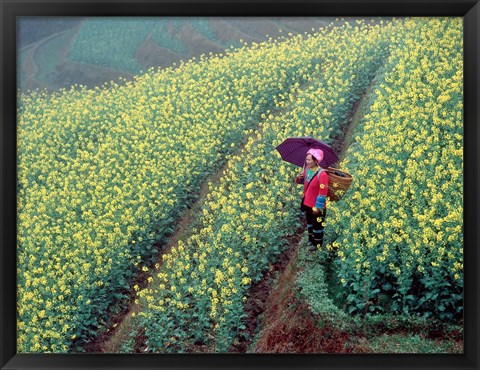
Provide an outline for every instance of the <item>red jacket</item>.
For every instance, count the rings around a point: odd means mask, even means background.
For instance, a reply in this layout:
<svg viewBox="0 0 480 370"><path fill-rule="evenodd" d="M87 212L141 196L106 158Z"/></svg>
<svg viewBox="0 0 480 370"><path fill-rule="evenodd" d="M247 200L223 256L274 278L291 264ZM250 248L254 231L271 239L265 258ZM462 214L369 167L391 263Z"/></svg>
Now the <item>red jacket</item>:
<svg viewBox="0 0 480 370"><path fill-rule="evenodd" d="M306 177L307 169L305 169L303 173L304 177L304 182L303 180L304 188L303 193L304 199L303 204L311 208L315 207L316 200L318 195L325 196L325 198L328 194L328 177L327 173L324 169L320 169L320 173L316 175L311 179L307 189L307 184ZM295 183L301 183L296 178Z"/></svg>

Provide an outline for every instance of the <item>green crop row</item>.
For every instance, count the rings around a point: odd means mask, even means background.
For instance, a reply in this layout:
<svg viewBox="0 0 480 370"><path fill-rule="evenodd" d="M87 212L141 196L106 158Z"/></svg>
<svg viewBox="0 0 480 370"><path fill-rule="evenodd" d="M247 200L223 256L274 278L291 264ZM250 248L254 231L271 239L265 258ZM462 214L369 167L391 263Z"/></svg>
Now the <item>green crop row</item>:
<svg viewBox="0 0 480 370"><path fill-rule="evenodd" d="M138 48L146 38L153 27L155 27L155 21L151 18L140 20L133 18L100 18L90 18L85 20L72 45L68 58L73 61L89 64L129 71L133 73L137 73L142 69L135 57ZM118 53L118 45L122 45L122 52Z"/></svg>
<svg viewBox="0 0 480 370"><path fill-rule="evenodd" d="M187 50L180 38L179 34L181 27L186 23L181 21L181 19L173 18L174 19L162 20L158 20L155 24L152 30L152 40L157 43L161 47L169 49L177 53L182 54L187 54Z"/></svg>
<svg viewBox="0 0 480 370"><path fill-rule="evenodd" d="M95 18L86 20L75 39L68 56L71 60L79 62L124 70L134 73L140 72L141 68L137 61L136 52L149 35L156 44L179 54L187 54L187 50L179 34L181 28L186 25L191 25L192 29L215 42L215 36L206 18L198 18L191 21L186 18L131 18L127 19ZM122 45L122 53L118 53L118 45ZM122 30L119 34L118 29Z"/></svg>
<svg viewBox="0 0 480 370"><path fill-rule="evenodd" d="M463 77L462 19L427 19L406 20L404 28L392 36L391 53L383 74L378 80L354 144L350 148L344 165L354 175L355 180L344 199L333 206L326 227L334 236L333 249L339 253L335 260L349 312L366 314L382 312L408 313L447 319L461 317L463 310Z"/></svg>

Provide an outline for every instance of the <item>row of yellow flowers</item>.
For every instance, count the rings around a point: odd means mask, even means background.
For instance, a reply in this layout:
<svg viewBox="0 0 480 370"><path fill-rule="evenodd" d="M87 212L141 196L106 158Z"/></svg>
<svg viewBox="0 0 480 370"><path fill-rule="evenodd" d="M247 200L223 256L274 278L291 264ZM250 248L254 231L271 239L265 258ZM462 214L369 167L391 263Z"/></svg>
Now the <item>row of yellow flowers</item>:
<svg viewBox="0 0 480 370"><path fill-rule="evenodd" d="M80 349L86 338L94 336L101 327L113 302L124 300L123 292L131 289L129 280L135 272L135 264L155 259L155 243L164 243L181 211L195 201L200 183L223 163L227 154L233 150L231 143L240 142L246 133L257 125L263 111L273 106L277 95L288 93L294 84L301 83L314 69L318 62L312 50L321 46L311 42L308 49L301 49L297 40L271 41L259 45L229 50L225 54L183 63L177 69L151 70L131 82L90 89L79 86L50 95L37 91L18 96L18 352L65 352Z"/></svg>
<svg viewBox="0 0 480 370"><path fill-rule="evenodd" d="M295 232L299 225L298 210L299 191L292 181L297 168L280 160L275 147L287 137L311 135L331 140L348 118L348 112L358 96L368 85L378 67L386 57L390 34L394 33L396 27L392 24L372 27L360 22L355 26L347 25L326 35L315 34L305 40L297 39L295 56L306 50L323 58L323 63L317 66L316 73L309 76L309 84L286 95L286 99L276 105L285 109L276 114L266 113L260 129L252 134L243 150L237 155L228 157L228 166L219 182L210 184L207 198L190 237L180 241L177 248L163 258L164 262L159 270L152 271L152 283L145 289L139 290L137 302L141 308L136 317L139 326L145 328L149 350L155 352L195 351L196 345L201 345L220 352L228 350L244 327L244 306L250 286L258 280L287 244L286 236Z"/></svg>
<svg viewBox="0 0 480 370"><path fill-rule="evenodd" d="M339 249L337 263L341 282L345 288L349 312L417 312L423 315L451 319L463 313L463 78L462 19L424 19L406 20L404 28L392 36L391 53L383 74L378 80L355 143L351 146L344 164L357 178L345 199L332 207L328 222L329 231L335 231L338 237L333 245Z"/></svg>

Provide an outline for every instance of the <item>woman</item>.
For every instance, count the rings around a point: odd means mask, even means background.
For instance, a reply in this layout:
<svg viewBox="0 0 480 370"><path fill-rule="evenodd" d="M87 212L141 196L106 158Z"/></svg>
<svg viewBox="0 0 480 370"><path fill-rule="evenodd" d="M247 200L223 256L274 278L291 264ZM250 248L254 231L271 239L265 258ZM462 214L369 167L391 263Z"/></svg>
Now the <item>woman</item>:
<svg viewBox="0 0 480 370"><path fill-rule="evenodd" d="M324 227L324 223L326 212L326 199L328 192L328 177L327 172L323 169L319 165L322 160L324 155L322 149L310 149L307 153L305 161L305 165L303 171L296 176L295 183L304 185L302 203L302 209L306 214L307 226L310 244L309 251L314 251L321 248L323 243Z"/></svg>

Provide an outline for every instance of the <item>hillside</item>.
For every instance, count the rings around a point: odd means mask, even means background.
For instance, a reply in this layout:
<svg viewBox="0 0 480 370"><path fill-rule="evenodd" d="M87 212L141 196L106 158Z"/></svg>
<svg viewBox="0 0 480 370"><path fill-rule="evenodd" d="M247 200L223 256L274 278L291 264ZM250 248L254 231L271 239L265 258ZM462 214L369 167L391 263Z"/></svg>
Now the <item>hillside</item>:
<svg viewBox="0 0 480 370"><path fill-rule="evenodd" d="M266 18L262 17L248 18L215 17L197 18L95 18L54 18L48 17L36 19L25 17L19 21L18 63L19 87L22 91L36 89L45 89L52 91L78 84L90 87L100 86L114 81L120 83L133 80L134 76L150 68L164 68L179 65L180 61L185 61L212 53L221 53L228 49L248 43L265 41L269 38L289 37L333 24L338 24L343 21L333 18L302 18L288 17Z"/></svg>
<svg viewBox="0 0 480 370"><path fill-rule="evenodd" d="M372 23L357 20L303 34L246 45L135 75L138 59L105 58L87 42L106 22L86 26L90 35L73 39L74 27L62 33L62 39L86 45L75 63L96 55L103 68L121 67L132 72L133 79L103 86L20 93L18 99L18 351L22 353L54 352L192 353L255 352L322 353L381 352L461 353L463 349L463 230L462 207L463 166L462 19L430 19L414 18ZM324 245L308 252L304 215L298 208L302 190L292 180L300 168L282 160L276 148L288 137L314 136L331 145L341 159L336 165L353 175L353 183L340 201L328 200ZM197 28L205 41L212 31L206 22L187 25L181 22L139 23L124 20L123 26L137 36L128 38L125 48L138 55L137 43L147 48L163 37L160 28L189 41ZM256 25L244 26L226 18L222 22L244 35ZM182 54L193 48L193 43L171 44L172 53ZM60 48L54 54L40 53L46 64L65 51ZM108 47L113 37L98 43Z"/></svg>

